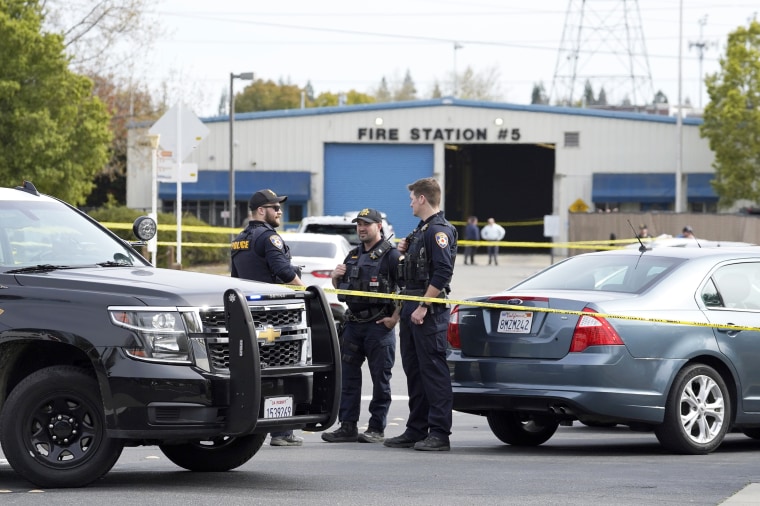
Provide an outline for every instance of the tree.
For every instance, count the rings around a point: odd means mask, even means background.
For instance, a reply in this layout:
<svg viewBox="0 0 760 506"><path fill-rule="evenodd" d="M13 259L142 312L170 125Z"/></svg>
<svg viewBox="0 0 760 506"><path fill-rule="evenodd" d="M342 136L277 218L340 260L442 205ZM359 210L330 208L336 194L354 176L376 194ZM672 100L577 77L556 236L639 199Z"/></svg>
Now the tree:
<svg viewBox="0 0 760 506"><path fill-rule="evenodd" d="M457 97L463 99L490 101L498 100L499 96L498 83L499 75L498 71L495 67L488 69L482 73L477 74L469 65L463 73L457 76Z"/></svg>
<svg viewBox="0 0 760 506"><path fill-rule="evenodd" d="M142 57L161 33L157 16L152 8L155 3L148 0L80 0L73 2L66 0L43 0L42 4L44 11L44 27L49 31L62 34L65 50L72 58L71 63L79 72L106 74L114 73L127 62L144 61Z"/></svg>
<svg viewBox="0 0 760 506"><path fill-rule="evenodd" d="M602 87L599 92L596 102L596 105L603 106L607 106L608 104L604 87Z"/></svg>
<svg viewBox="0 0 760 506"><path fill-rule="evenodd" d="M590 80L586 80L584 87L583 98L583 103L586 106L591 106L596 105L596 100L594 94L593 88L590 82Z"/></svg>
<svg viewBox="0 0 760 506"><path fill-rule="evenodd" d="M0 184L17 185L24 179L33 181L37 188L77 205L82 203L93 188L93 178L108 161L108 148L112 135L108 128L108 113L102 102L92 94L93 84L89 78L70 72L64 51L63 38L58 34L42 33L42 13L38 3L25 0L0 0L0 112Z"/></svg>
<svg viewBox="0 0 760 506"><path fill-rule="evenodd" d="M712 185L719 197L721 206L729 206L742 198L756 203L760 202L760 22L752 20L747 27L740 27L729 34L725 57L720 57L720 70L706 77L706 85L709 101L705 108L700 133L709 140L709 146L715 154L714 164L715 176Z"/></svg>
<svg viewBox="0 0 760 506"><path fill-rule="evenodd" d="M235 95L235 113L262 111L290 109L296 109L300 108L301 98L301 90L298 86L286 82L281 79L279 83L269 80L257 79L251 84L245 87L243 91Z"/></svg>
<svg viewBox="0 0 760 506"><path fill-rule="evenodd" d="M307 102L313 102L315 99L313 86L310 80L309 80L304 88L305 97Z"/></svg>
<svg viewBox="0 0 760 506"><path fill-rule="evenodd" d="M549 103L549 97L547 96L543 82L534 83L534 84L531 96L531 104L538 104L545 105Z"/></svg>
<svg viewBox="0 0 760 506"><path fill-rule="evenodd" d="M436 80L434 83L433 89L431 92L430 98L436 99L437 98L442 98L443 96L443 92L441 91L439 82Z"/></svg>
<svg viewBox="0 0 760 506"><path fill-rule="evenodd" d="M409 70L407 70L405 77L400 87L394 91L393 96L393 101L400 101L415 100L417 91L416 89Z"/></svg>
<svg viewBox="0 0 760 506"><path fill-rule="evenodd" d="M658 90L654 97L653 102L655 104L668 104L669 102L667 97L662 90Z"/></svg>
<svg viewBox="0 0 760 506"><path fill-rule="evenodd" d="M382 77L380 84L378 88L375 93L375 98L378 103L384 103L392 101L392 96L389 90L387 82L385 77Z"/></svg>
<svg viewBox="0 0 760 506"><path fill-rule="evenodd" d="M111 117L110 126L113 136L109 152L110 158L104 168L94 179L95 187L85 203L89 207L97 207L105 205L126 204L127 135L129 122L157 120L164 111L164 107L155 105L148 90L143 85L136 85L112 75L104 76L94 75L90 77L94 84L93 93L106 105Z"/></svg>
<svg viewBox="0 0 760 506"><path fill-rule="evenodd" d="M345 95L345 105L351 105L375 103L375 98L369 95L352 90L342 94ZM339 106L339 93L324 92L316 97L312 104L313 107L322 107Z"/></svg>
<svg viewBox="0 0 760 506"><path fill-rule="evenodd" d="M217 109L217 114L220 116L229 114L229 99L227 87L225 85L222 89Z"/></svg>

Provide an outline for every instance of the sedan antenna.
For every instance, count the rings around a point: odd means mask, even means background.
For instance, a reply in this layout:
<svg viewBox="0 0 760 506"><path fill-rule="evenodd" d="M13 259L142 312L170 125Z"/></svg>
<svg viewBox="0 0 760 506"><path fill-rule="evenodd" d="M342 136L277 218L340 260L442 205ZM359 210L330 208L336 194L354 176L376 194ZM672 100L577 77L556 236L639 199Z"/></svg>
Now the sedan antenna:
<svg viewBox="0 0 760 506"><path fill-rule="evenodd" d="M640 253L644 253L647 249L646 247L641 240L641 239L633 226L630 221L630 219L627 220L627 221L640 245L638 249Z"/></svg>

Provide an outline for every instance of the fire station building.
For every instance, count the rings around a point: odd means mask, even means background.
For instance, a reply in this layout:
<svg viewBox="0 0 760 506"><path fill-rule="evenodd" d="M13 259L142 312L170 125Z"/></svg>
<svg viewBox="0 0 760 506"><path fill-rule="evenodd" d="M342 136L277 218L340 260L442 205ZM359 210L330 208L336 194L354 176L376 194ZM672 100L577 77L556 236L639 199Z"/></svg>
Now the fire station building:
<svg viewBox="0 0 760 506"><path fill-rule="evenodd" d="M571 211L619 210L623 212L674 211L676 196L676 174L680 173L682 197L688 212L716 212L717 196L711 188L713 154L699 132L700 119L684 118L681 124L671 116L534 105L520 105L445 98L419 101L235 114L232 140L228 115L201 119L210 132L185 161L197 166L197 182L159 182L158 187L159 210L174 211L180 194L182 209L214 225L228 226L230 172L234 173L235 226L245 222L248 198L258 189L268 188L288 197L282 212L289 225L308 215L339 215L371 206L385 212L399 237L407 235L419 221L411 214L407 184L423 177L437 177L444 190L442 206L449 221L465 221L468 215L510 223L533 223L554 214L563 225ZM145 138L151 125L135 125L129 130L127 205L131 208L151 209L151 150ZM508 241L546 242L543 226L508 227ZM566 240L566 227L560 227L559 241Z"/></svg>

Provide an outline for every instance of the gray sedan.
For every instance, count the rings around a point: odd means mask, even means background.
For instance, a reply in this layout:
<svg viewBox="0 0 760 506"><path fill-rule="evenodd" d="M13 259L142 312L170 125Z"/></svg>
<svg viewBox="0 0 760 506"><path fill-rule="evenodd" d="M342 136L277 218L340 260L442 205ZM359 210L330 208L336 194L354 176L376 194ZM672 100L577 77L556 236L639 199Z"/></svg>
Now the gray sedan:
<svg viewBox="0 0 760 506"><path fill-rule="evenodd" d="M661 248L651 251L620 250L578 255L550 267L500 293L471 299L471 303L454 306L450 317L448 361L453 385L455 410L485 416L493 433L503 442L514 445L539 445L551 438L559 424L570 424L575 420L591 425L622 424L634 430L652 431L663 446L676 453L699 454L715 451L729 430L738 430L753 438L760 438L760 265L759 247L722 248Z"/></svg>

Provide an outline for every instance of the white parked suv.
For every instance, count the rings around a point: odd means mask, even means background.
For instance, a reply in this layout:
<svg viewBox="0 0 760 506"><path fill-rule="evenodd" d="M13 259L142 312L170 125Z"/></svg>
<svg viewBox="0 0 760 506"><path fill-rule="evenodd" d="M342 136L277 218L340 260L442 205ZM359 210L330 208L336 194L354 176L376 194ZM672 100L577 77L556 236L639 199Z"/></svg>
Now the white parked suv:
<svg viewBox="0 0 760 506"><path fill-rule="evenodd" d="M288 233L283 235L284 239L290 250L292 264L301 266L301 279L306 286L319 286L324 289L332 289L332 272L337 265L342 263L353 248L343 236L332 234L322 234L312 233L306 234ZM343 322L346 304L338 300L337 294L326 292L325 296L329 304L335 321Z"/></svg>
<svg viewBox="0 0 760 506"><path fill-rule="evenodd" d="M299 233L309 233L336 234L344 236L354 247L360 243L356 230L356 224L351 221L357 216L358 211L346 212L343 216L310 216L302 219L296 231ZM383 233L386 239L391 238L393 231L383 212ZM394 242L392 238L391 242Z"/></svg>

